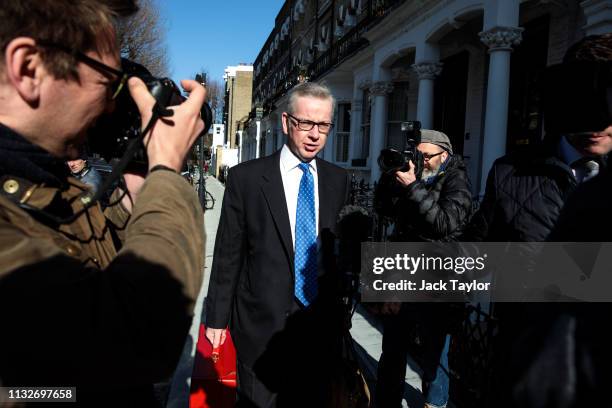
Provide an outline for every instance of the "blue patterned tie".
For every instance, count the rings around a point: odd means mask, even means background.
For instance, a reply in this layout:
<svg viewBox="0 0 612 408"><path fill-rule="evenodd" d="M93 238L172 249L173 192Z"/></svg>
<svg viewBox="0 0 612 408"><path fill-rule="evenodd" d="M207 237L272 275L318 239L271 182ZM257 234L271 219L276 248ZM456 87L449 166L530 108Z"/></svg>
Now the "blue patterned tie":
<svg viewBox="0 0 612 408"><path fill-rule="evenodd" d="M317 294L317 260L316 227L315 202L314 181L313 176L309 170L309 164L301 162L299 166L303 173L300 183L297 203L295 233L295 296L304 306L308 306L315 298Z"/></svg>

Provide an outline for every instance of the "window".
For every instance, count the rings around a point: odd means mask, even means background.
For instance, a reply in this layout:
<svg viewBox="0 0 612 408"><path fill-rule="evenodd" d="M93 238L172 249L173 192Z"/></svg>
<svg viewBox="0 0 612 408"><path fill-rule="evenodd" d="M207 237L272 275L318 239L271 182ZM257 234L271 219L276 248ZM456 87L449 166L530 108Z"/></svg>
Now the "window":
<svg viewBox="0 0 612 408"><path fill-rule="evenodd" d="M273 152L277 150L278 148L278 133L276 128L275 127L272 131L272 148Z"/></svg>
<svg viewBox="0 0 612 408"><path fill-rule="evenodd" d="M338 105L338 110L336 123L335 146L335 161L344 163L348 161L349 157L349 142L351 118L351 103L342 103Z"/></svg>
<svg viewBox="0 0 612 408"><path fill-rule="evenodd" d="M362 165L365 166L365 161L369 157L370 143L370 131L371 111L370 94L369 90L364 90L363 95L362 103L363 105L362 109L361 132L361 157L364 162Z"/></svg>
<svg viewBox="0 0 612 408"><path fill-rule="evenodd" d="M397 149L403 150L405 146L405 142L401 130L401 122L409 120L408 116L409 100L408 96L409 88L409 82L394 82L393 92L389 95L388 104L388 111L387 134L386 147L391 147Z"/></svg>
<svg viewBox="0 0 612 408"><path fill-rule="evenodd" d="M264 136L260 138L259 153L259 157L263 157L266 156L266 137Z"/></svg>

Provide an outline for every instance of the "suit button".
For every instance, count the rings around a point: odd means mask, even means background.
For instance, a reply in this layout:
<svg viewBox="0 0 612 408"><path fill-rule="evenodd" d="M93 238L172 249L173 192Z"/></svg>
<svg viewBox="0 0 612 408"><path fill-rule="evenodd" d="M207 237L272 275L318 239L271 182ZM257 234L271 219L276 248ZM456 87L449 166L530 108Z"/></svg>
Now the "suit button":
<svg viewBox="0 0 612 408"><path fill-rule="evenodd" d="M91 203L93 197L91 193L88 193L80 198L82 204L86 206L87 205Z"/></svg>
<svg viewBox="0 0 612 408"><path fill-rule="evenodd" d="M6 193L11 194L15 194L19 189L19 184L16 180L12 179L9 179L4 183L3 188Z"/></svg>
<svg viewBox="0 0 612 408"><path fill-rule="evenodd" d="M290 314L290 312L288 311L287 312L286 310L285 315L287 318Z"/></svg>
<svg viewBox="0 0 612 408"><path fill-rule="evenodd" d="M66 250L70 256L76 257L80 255L80 251L76 246L72 245L68 244L70 245L67 245Z"/></svg>

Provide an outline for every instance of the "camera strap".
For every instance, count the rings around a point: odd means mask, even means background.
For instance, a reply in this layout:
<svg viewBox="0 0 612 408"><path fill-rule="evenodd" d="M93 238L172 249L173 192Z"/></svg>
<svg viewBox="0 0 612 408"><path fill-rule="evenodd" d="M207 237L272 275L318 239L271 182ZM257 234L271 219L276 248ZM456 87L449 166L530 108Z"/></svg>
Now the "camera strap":
<svg viewBox="0 0 612 408"><path fill-rule="evenodd" d="M67 224L74 221L91 207L104 196L104 194L113 184L117 180L122 176L126 168L133 158L138 148L142 146L145 135L150 132L157 120L163 117L172 117L175 111L162 107L157 101L152 109L152 116L144 129L139 132L139 136L133 139L129 144L124 154L118 163L114 166L110 176L105 180L100 188L94 193L88 191L81 196L80 199L83 205L82 209L68 217L61 218L40 209L24 204L20 204L20 207L29 212L32 212L56 224ZM125 194L129 194L126 187L124 192L116 202L118 202L123 198Z"/></svg>

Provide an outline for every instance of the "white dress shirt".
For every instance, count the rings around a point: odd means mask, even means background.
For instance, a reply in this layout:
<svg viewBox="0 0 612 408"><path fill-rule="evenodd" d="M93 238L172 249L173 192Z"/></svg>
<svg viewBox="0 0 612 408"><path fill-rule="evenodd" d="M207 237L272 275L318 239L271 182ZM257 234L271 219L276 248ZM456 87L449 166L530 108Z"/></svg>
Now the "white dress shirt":
<svg viewBox="0 0 612 408"><path fill-rule="evenodd" d="M286 143L281 150L280 159L280 169L290 223L293 245L295 250L295 232L296 220L297 202L300 184L303 172L299 167L301 160L293 154ZM319 206L318 183L318 176L316 162L314 158L309 164L309 168L314 180L315 205L316 223L317 238L319 234Z"/></svg>

